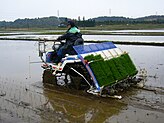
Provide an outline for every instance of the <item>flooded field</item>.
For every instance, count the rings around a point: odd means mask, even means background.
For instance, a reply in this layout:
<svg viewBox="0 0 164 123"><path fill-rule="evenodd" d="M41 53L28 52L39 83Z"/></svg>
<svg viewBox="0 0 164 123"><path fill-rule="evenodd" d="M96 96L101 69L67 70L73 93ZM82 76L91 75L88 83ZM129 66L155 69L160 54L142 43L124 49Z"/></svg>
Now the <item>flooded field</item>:
<svg viewBox="0 0 164 123"><path fill-rule="evenodd" d="M140 88L134 87L126 91L122 92L123 99L119 100L108 98L102 98L93 96L84 92L80 91L71 90L66 88L60 88L51 86L43 85L42 82L42 77L43 71L40 66L41 65L40 60L38 56L38 49L37 42L29 41L22 41L0 40L0 52L1 56L0 65L0 123L52 123L56 123L60 122L65 123L69 122L72 123L152 123L156 122L159 123L163 123L164 119L164 54L164 47L146 46L136 46L116 45L123 50L125 50L130 53L130 55L139 70L145 68L148 73L148 75L144 82L145 82L144 88ZM37 63L31 63L33 62L39 62Z"/></svg>
<svg viewBox="0 0 164 123"><path fill-rule="evenodd" d="M164 41L164 36L139 36L123 35L83 35L84 40L89 41L101 41L99 40L104 41L120 41L135 42L140 42L153 43L151 42L158 43L163 43ZM29 34L31 35L26 34L28 35L18 35L4 36L0 36L1 39L6 38L10 40L11 39L31 39L38 40L39 38L41 39L45 39L43 38L51 40L57 39L58 36L61 36L59 35L35 35Z"/></svg>

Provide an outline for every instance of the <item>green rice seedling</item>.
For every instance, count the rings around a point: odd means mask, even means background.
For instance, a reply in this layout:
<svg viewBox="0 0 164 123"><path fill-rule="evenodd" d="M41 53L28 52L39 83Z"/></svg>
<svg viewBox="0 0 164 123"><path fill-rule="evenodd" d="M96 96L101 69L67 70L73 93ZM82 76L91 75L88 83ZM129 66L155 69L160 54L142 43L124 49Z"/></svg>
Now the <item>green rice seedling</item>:
<svg viewBox="0 0 164 123"><path fill-rule="evenodd" d="M101 56L102 55L89 55L84 58L86 60L91 61L93 61L89 64L100 86L112 85L118 81L122 80L128 77L129 76L134 76L137 72L137 70L133 63L128 54L124 54L120 56L119 57L110 59L105 61Z"/></svg>
<svg viewBox="0 0 164 123"><path fill-rule="evenodd" d="M123 65L122 60L121 62L120 57L115 58L113 59L118 71L119 71L120 75L121 75L121 79L125 79L128 75L127 71L126 70Z"/></svg>
<svg viewBox="0 0 164 123"><path fill-rule="evenodd" d="M116 81L117 81L121 79L121 76L114 62L114 58L112 59L111 59L107 61L108 63L109 69L110 67L112 74L113 72L113 76L115 80Z"/></svg>
<svg viewBox="0 0 164 123"><path fill-rule="evenodd" d="M94 59L94 55L92 53L91 55L85 56L85 58L84 59L89 61L93 61Z"/></svg>
<svg viewBox="0 0 164 123"><path fill-rule="evenodd" d="M129 75L131 76L135 76L133 75L137 74L137 70L134 64L128 54L127 53L122 55L125 59L127 63L127 66L129 66Z"/></svg>
<svg viewBox="0 0 164 123"><path fill-rule="evenodd" d="M128 74L129 76L131 72L131 68L128 61L126 59L124 55L124 54L120 56L120 61L121 59L122 64L126 70L126 71Z"/></svg>

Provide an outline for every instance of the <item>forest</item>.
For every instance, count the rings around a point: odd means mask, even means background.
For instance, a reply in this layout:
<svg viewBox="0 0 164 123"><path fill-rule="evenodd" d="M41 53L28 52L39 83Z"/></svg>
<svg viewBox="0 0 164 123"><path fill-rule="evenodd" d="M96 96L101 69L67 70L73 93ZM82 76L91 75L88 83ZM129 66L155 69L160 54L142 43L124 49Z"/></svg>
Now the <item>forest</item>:
<svg viewBox="0 0 164 123"><path fill-rule="evenodd" d="M137 18L117 17L115 16L109 17L111 16L104 16L95 18L91 18L86 20L83 18L82 20L78 19L79 20L73 19L70 20L72 20L76 23L77 26L82 27L92 27L106 25L111 25L128 24L164 24L164 16L162 15L150 15L152 16L148 16ZM71 19L70 18L64 17L59 17L59 18L55 16L50 16L52 17L34 18L30 19L30 18L21 19L17 19L14 21L0 21L0 27L1 29L14 28L45 28L52 29L58 27L66 27L67 23L66 25L67 21Z"/></svg>

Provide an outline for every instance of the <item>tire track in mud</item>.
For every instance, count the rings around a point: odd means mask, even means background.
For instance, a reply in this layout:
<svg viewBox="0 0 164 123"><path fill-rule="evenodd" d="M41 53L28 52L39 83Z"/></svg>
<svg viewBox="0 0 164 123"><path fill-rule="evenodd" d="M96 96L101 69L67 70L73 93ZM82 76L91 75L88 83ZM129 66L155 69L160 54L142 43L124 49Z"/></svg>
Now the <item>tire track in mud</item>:
<svg viewBox="0 0 164 123"><path fill-rule="evenodd" d="M164 88L154 87L150 86L146 86L142 88L134 88L133 92L134 91L137 91L137 95L134 95L126 97L123 98L123 101L129 105L137 108L142 109L153 111L155 111L159 112L164 113Z"/></svg>

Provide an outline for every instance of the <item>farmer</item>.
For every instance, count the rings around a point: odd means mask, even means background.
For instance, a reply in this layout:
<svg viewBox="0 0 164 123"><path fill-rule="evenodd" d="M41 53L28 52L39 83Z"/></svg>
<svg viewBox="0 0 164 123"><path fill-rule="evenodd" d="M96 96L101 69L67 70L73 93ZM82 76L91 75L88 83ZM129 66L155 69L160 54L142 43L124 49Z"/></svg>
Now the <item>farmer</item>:
<svg viewBox="0 0 164 123"><path fill-rule="evenodd" d="M68 21L67 25L68 29L65 34L64 34L56 39L59 41L66 40L66 41L63 46L59 48L59 50L57 52L57 59L56 57L55 62L58 62L56 63L60 62L60 61L65 55L66 54L76 54L73 48L73 46L78 45L79 45L83 44L84 40L83 41L82 34L81 35L80 31L73 21Z"/></svg>

